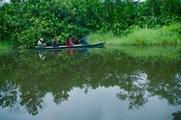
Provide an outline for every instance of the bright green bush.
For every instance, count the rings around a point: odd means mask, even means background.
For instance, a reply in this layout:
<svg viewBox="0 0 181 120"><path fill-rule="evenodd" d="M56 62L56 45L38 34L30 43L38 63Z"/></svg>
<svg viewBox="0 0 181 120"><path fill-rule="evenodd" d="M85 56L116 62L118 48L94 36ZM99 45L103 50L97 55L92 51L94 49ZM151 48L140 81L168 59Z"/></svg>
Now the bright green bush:
<svg viewBox="0 0 181 120"><path fill-rule="evenodd" d="M116 45L116 44L119 45L156 45L181 45L181 33L180 35L181 24L179 23L174 23L167 26L152 28L147 28L133 27L133 28L129 30L129 34L122 36L117 36L112 33L108 32L108 33L97 32L95 33L91 33L88 37L91 43L92 42L105 41L107 45L113 44Z"/></svg>
<svg viewBox="0 0 181 120"><path fill-rule="evenodd" d="M181 45L181 33L180 35L181 24L177 23L177 24L175 23L168 26L165 26L161 28L154 28L150 29L146 28L142 29L138 28L134 28L131 33L126 36L122 37L120 41L121 44L128 45Z"/></svg>

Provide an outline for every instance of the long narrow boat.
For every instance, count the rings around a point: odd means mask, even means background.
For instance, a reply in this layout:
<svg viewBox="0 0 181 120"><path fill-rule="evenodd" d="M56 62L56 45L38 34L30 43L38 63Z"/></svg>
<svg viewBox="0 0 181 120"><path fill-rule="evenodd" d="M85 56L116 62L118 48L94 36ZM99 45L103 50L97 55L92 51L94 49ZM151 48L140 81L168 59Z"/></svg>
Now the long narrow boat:
<svg viewBox="0 0 181 120"><path fill-rule="evenodd" d="M50 50L48 49L53 50L63 49L74 48L100 48L104 47L105 42L97 42L99 43L95 43L86 45L78 44L71 47L64 46L66 45L56 47L50 46L43 47L35 46L35 49L38 50Z"/></svg>

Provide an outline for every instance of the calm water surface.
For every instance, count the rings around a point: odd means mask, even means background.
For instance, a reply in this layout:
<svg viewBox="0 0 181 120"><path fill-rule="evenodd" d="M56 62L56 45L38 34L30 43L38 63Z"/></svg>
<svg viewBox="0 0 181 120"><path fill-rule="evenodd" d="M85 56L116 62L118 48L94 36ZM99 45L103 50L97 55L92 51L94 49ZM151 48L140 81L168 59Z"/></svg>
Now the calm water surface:
<svg viewBox="0 0 181 120"><path fill-rule="evenodd" d="M13 51L7 55L0 56L0 120L180 120L181 118L181 52L179 51L169 55L158 55L158 54L150 56L140 55L136 56L128 53L133 53L138 49L133 49L133 51L126 49L125 51L118 49L76 49L72 50L39 52L33 51L17 52Z"/></svg>

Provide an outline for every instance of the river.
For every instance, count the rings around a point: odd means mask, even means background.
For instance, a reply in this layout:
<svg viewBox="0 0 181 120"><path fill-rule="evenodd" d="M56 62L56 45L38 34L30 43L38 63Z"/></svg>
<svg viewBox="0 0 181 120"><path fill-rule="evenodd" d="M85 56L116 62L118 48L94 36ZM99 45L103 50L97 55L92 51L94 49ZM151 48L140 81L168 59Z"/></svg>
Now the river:
<svg viewBox="0 0 181 120"><path fill-rule="evenodd" d="M0 56L0 120L74 120L155 120L179 120L181 117L181 48L150 48L126 47L118 50L117 47L109 47L111 48L97 49L74 49L55 51L36 51L32 50L26 51L12 51L8 54Z"/></svg>

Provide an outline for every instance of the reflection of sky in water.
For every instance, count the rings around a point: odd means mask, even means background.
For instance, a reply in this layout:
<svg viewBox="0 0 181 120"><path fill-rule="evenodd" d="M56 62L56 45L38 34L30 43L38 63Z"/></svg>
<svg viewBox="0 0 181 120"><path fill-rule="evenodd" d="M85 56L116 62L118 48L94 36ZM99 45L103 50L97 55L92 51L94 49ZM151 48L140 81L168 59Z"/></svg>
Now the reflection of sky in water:
<svg viewBox="0 0 181 120"><path fill-rule="evenodd" d="M43 107L36 116L32 116L26 112L23 112L23 107L22 109L21 107L22 111L18 113L13 111L10 112L9 109L5 108L6 109L0 109L0 112L1 120L33 120L31 119L40 120L163 120L172 119L171 116L172 113L181 110L181 106L174 106L168 105L166 100L161 100L157 97L156 96L148 98L148 102L147 102L142 106L138 109L134 110L134 109L129 110L128 108L129 104L127 99L122 101L117 98L116 95L120 90L116 85L115 87L111 87L107 88L103 87L100 87L96 89L89 89L88 93L86 95L84 91L84 90L79 88L75 88L69 92L69 97L67 101L63 101L60 105L58 105L53 102L53 98L51 94L49 92L44 98Z"/></svg>

